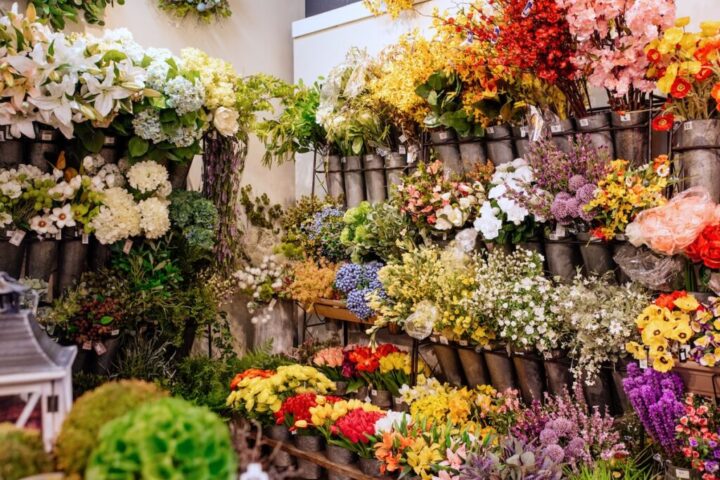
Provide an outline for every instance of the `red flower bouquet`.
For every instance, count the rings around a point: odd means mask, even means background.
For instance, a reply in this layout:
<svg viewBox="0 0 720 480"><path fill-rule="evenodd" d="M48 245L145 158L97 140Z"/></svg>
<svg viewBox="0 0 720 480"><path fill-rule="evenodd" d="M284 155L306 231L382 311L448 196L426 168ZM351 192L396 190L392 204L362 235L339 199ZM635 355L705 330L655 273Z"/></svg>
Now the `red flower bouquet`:
<svg viewBox="0 0 720 480"><path fill-rule="evenodd" d="M720 269L720 224L706 226L699 235L685 250L686 255L695 263L703 263L707 268L714 269Z"/></svg>
<svg viewBox="0 0 720 480"><path fill-rule="evenodd" d="M313 393L303 393L287 398L282 404L281 408L275 413L276 425L286 425L290 431L304 430L312 426L310 409L319 405L326 403L335 403L342 399L334 396L324 396Z"/></svg>
<svg viewBox="0 0 720 480"><path fill-rule="evenodd" d="M680 418L676 428L676 436L682 443L681 452L693 470L701 474L703 480L720 480L720 437L716 420L717 411L715 407L710 408L700 399L691 394L685 399L685 415Z"/></svg>
<svg viewBox="0 0 720 480"><path fill-rule="evenodd" d="M330 442L356 453L363 458L372 458L373 447L376 442L375 433L376 433L375 426L376 422L385 416L385 412L371 411L367 411L361 408L357 408L349 412L344 416L340 418L331 426L330 431L333 437Z"/></svg>

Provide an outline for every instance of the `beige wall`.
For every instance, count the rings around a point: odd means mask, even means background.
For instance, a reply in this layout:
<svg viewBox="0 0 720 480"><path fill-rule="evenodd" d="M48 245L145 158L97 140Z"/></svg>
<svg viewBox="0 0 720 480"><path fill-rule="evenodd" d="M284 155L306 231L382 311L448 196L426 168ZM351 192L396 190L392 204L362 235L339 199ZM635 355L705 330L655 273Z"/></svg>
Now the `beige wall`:
<svg viewBox="0 0 720 480"><path fill-rule="evenodd" d="M211 55L230 61L239 73L245 75L262 72L275 75L287 81L293 81L293 61L291 23L304 17L304 0L230 0L234 16L217 23L206 25L193 20L177 21L158 9L156 0L126 0L126 5L107 9L106 26L110 28L126 27L133 33L137 41L143 46L168 48L177 54L184 47L197 47ZM286 165L269 171L261 165L262 147L257 141L252 141L243 183L251 183L257 191L267 192L275 202L286 202L294 198L294 169L292 165ZM0 7L8 9L14 3L10 0L0 0ZM103 27L88 26L88 31L99 32ZM19 2L21 7L27 2Z"/></svg>

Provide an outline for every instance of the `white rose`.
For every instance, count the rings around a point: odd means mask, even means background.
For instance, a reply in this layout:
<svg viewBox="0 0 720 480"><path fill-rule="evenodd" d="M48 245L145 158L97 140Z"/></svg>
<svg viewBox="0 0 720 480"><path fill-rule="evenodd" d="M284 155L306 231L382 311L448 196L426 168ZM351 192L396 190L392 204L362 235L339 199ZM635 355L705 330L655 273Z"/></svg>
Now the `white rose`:
<svg viewBox="0 0 720 480"><path fill-rule="evenodd" d="M238 118L239 114L236 110L225 107L220 107L214 112L213 124L217 131L224 136L229 136L234 135L238 132L239 128Z"/></svg>

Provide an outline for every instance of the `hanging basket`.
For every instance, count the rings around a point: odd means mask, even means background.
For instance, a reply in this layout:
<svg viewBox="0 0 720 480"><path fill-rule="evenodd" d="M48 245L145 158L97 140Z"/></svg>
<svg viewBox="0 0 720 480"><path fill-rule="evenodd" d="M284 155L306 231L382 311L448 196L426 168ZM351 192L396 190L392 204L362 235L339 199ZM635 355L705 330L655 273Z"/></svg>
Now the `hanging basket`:
<svg viewBox="0 0 720 480"><path fill-rule="evenodd" d="M432 346L443 374L447 382L453 385L458 386L463 385L463 377L462 377L460 361L456 350L448 345L436 343Z"/></svg>
<svg viewBox="0 0 720 480"><path fill-rule="evenodd" d="M88 270L88 257L90 249L89 241L89 237L83 235L81 229L76 228L72 229L65 229L60 247L58 279L58 290L61 294L76 283L82 274Z"/></svg>
<svg viewBox="0 0 720 480"><path fill-rule="evenodd" d="M504 124L486 128L487 148L487 158L496 166L511 162L515 159L515 155L511 133L511 129L509 125Z"/></svg>
<svg viewBox="0 0 720 480"><path fill-rule="evenodd" d="M570 363L566 352L558 350L551 352L551 357L544 360L544 367L546 375L546 380L549 393L554 396L560 395L564 392L569 392L574 381L572 373L570 369Z"/></svg>
<svg viewBox="0 0 720 480"><path fill-rule="evenodd" d="M13 169L24 162L24 143L22 139L17 139L12 137L9 126L0 126L0 169Z"/></svg>
<svg viewBox="0 0 720 480"><path fill-rule="evenodd" d="M620 129L614 131L614 146L615 154L614 158L624 159L630 162L631 166L636 167L644 164L649 161L648 157L649 133L648 129L649 115L649 111L637 111L620 114L616 112L611 112L611 125Z"/></svg>
<svg viewBox="0 0 720 480"><path fill-rule="evenodd" d="M462 165L462 171L466 173L474 171L478 164L482 165L487 162L486 156L481 138L474 138L470 139L463 139L462 143L459 144L460 153Z"/></svg>
<svg viewBox="0 0 720 480"><path fill-rule="evenodd" d="M482 353L470 348L459 348L457 352L464 375L469 387L474 388L479 385L487 385L491 384L490 376Z"/></svg>
<svg viewBox="0 0 720 480"><path fill-rule="evenodd" d="M44 172L51 172L56 162L61 149L61 135L58 130L43 126L36 126L35 129L36 138L29 143L28 154L28 163L38 168Z"/></svg>
<svg viewBox="0 0 720 480"><path fill-rule="evenodd" d="M514 144L518 157L524 158L526 154L530 151L531 145L528 134L529 130L527 125L512 127L512 135L514 139Z"/></svg>
<svg viewBox="0 0 720 480"><path fill-rule="evenodd" d="M571 283L577 274L577 269L582 266L582 260L578 246L571 235L563 234L559 236L554 234L546 234L544 244L545 255L549 273L554 277L558 278L565 283Z"/></svg>
<svg viewBox="0 0 720 480"><path fill-rule="evenodd" d="M504 347L493 350L487 349L483 352L486 364L490 375L492 386L497 390L502 392L510 388L517 389L517 379L512 360Z"/></svg>
<svg viewBox="0 0 720 480"><path fill-rule="evenodd" d="M462 162L459 149L456 143L443 144L446 142L454 142L457 138L453 131L445 129L438 129L430 132L431 140L433 144L433 149L436 153L437 157L442 161L444 176L448 178L454 175L462 173Z"/></svg>
<svg viewBox="0 0 720 480"><path fill-rule="evenodd" d="M363 157L364 165L364 177L366 188L366 197L372 204L383 202L386 198L385 171L384 173L385 161L381 155L366 155Z"/></svg>
<svg viewBox="0 0 720 480"><path fill-rule="evenodd" d="M712 199L716 202L720 201L720 120L713 119L709 120L694 120L681 123L674 137L674 144L673 149L678 151L676 157L680 166L680 176L683 190L693 187L702 186L710 193ZM715 146L719 148L702 148Z"/></svg>
<svg viewBox="0 0 720 480"><path fill-rule="evenodd" d="M553 123L550 125L550 129L552 137L552 141L562 152L570 153L572 149L572 143L574 128L573 123L571 119L564 119Z"/></svg>
<svg viewBox="0 0 720 480"><path fill-rule="evenodd" d="M362 164L362 157L357 156L344 157L344 176L345 198L347 208L352 208L358 206L365 198L365 188L363 179Z"/></svg>
<svg viewBox="0 0 720 480"><path fill-rule="evenodd" d="M329 155L327 158L327 164L326 183L329 195L334 198L344 198L345 194L341 158L336 155Z"/></svg>
<svg viewBox="0 0 720 480"><path fill-rule="evenodd" d="M605 148L608 154L608 158L612 159L616 158L612 135L610 129L610 117L609 112L599 112L576 120L576 128L578 132L587 133L592 143L596 148L600 149Z"/></svg>
<svg viewBox="0 0 720 480"><path fill-rule="evenodd" d="M608 243L592 237L588 232L579 232L576 237L580 242L580 251L583 261L584 268L587 273L593 275L601 276L615 270L615 264L613 260L613 252L612 248Z"/></svg>
<svg viewBox="0 0 720 480"><path fill-rule="evenodd" d="M14 232L0 229L0 272L6 272L13 278L18 279L20 278L27 245L27 241L24 237L20 242L12 241Z"/></svg>
<svg viewBox="0 0 720 480"><path fill-rule="evenodd" d="M516 350L512 358L516 373L518 382L523 399L528 406L535 400L542 401L546 389L545 384L545 374L543 366L543 361L535 356L532 351Z"/></svg>

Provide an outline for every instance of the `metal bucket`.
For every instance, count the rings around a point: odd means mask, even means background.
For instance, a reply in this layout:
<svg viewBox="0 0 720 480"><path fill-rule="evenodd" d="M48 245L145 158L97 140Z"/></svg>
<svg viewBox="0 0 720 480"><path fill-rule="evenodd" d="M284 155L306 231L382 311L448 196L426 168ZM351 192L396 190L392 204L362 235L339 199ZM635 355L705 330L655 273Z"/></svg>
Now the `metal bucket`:
<svg viewBox="0 0 720 480"><path fill-rule="evenodd" d="M28 154L28 162L45 172L51 172L55 165L61 150L60 146L61 136L60 131L47 127L35 126L36 138L29 143Z"/></svg>
<svg viewBox="0 0 720 480"><path fill-rule="evenodd" d="M582 384L587 404L592 408L596 407L603 413L612 406L612 383L607 372L605 370L601 370L599 374L597 374L592 385L588 385L584 380Z"/></svg>
<svg viewBox="0 0 720 480"><path fill-rule="evenodd" d="M19 279L22 272L23 261L25 256L27 241L22 241L18 246L10 242L12 234L4 230L0 230L0 270L5 272L15 279Z"/></svg>
<svg viewBox="0 0 720 480"><path fill-rule="evenodd" d="M517 127L512 127L512 135L514 138L514 145L517 152L518 157L524 158L526 154L530 151L531 145L529 138L529 131L527 126L521 126Z"/></svg>
<svg viewBox="0 0 720 480"><path fill-rule="evenodd" d="M328 170L326 177L327 190L329 195L334 198L344 198L345 194L344 183L341 158L336 155L329 155L327 158L327 166Z"/></svg>
<svg viewBox="0 0 720 480"><path fill-rule="evenodd" d="M513 363L517 376L518 382L523 399L526 404L531 404L533 400L542 401L545 389L545 374L542 360L531 355L530 352L518 351L513 355Z"/></svg>
<svg viewBox="0 0 720 480"><path fill-rule="evenodd" d="M458 146L456 143L442 144L440 143L455 141L456 137L455 132L445 129L438 129L430 132L431 141L434 144L432 148L436 152L437 156L443 163L443 173L446 178L462 173L462 163Z"/></svg>
<svg viewBox="0 0 720 480"><path fill-rule="evenodd" d="M385 162L382 156L378 155L365 155L363 158L365 171L364 172L364 177L366 188L366 199L372 203L378 203L383 202L386 198L385 172L384 171Z"/></svg>
<svg viewBox="0 0 720 480"><path fill-rule="evenodd" d="M555 122L550 125L550 129L552 136L552 142L562 151L568 153L572 150L572 143L574 130L574 126L571 119L566 119Z"/></svg>
<svg viewBox="0 0 720 480"><path fill-rule="evenodd" d="M460 361L456 350L447 345L437 344L433 344L433 349L445 378L448 383L458 386L463 385L463 379L461 371Z"/></svg>
<svg viewBox="0 0 720 480"><path fill-rule="evenodd" d="M550 234L545 236L544 246L549 273L554 277L557 277L565 283L571 283L577 273L578 267L582 266L582 260L577 243L576 245L571 236L566 234L560 237L554 234Z"/></svg>
<svg viewBox="0 0 720 480"><path fill-rule="evenodd" d="M274 426L263 427L263 434L269 438L281 442L288 442L290 439L290 433L287 427L283 425L272 425ZM272 458L273 464L278 467L285 468L293 465L293 457L288 453L277 448Z"/></svg>
<svg viewBox="0 0 720 480"><path fill-rule="evenodd" d="M392 396L389 390L374 389L374 387L370 392L370 403L374 405L383 409L390 409L392 406Z"/></svg>
<svg viewBox="0 0 720 480"><path fill-rule="evenodd" d="M331 462L344 465L348 465L354 463L357 458L355 453L342 447L336 445L328 444L326 448L326 456Z"/></svg>
<svg viewBox="0 0 720 480"><path fill-rule="evenodd" d="M517 244L517 247L523 249L531 251L540 254L545 260L545 252L544 248L543 243L540 239L532 239L525 242L521 242ZM544 261L544 265L548 262Z"/></svg>
<svg viewBox="0 0 720 480"><path fill-rule="evenodd" d="M611 131L609 130L610 124L610 117L609 112L599 112L580 119L576 119L576 128L578 132L586 132L594 146L598 148L606 148L610 159L614 159L615 151Z"/></svg>
<svg viewBox="0 0 720 480"><path fill-rule="evenodd" d="M613 387L613 397L616 413L621 415L632 411L632 407L624 390L623 381L627 375L627 367L630 362L629 358L624 358L615 363L612 373Z"/></svg>
<svg viewBox="0 0 720 480"><path fill-rule="evenodd" d="M380 467L381 467L381 462L374 458L369 459L365 458L360 458L360 468L363 473L368 476L374 478L380 478L382 475Z"/></svg>
<svg viewBox="0 0 720 480"><path fill-rule="evenodd" d="M502 392L510 388L517 389L517 382L512 360L505 349L499 349L497 350L487 350L483 351L486 364L490 375L492 386L497 390Z"/></svg>
<svg viewBox="0 0 720 480"><path fill-rule="evenodd" d="M483 139L479 138L467 139L463 139L464 143L460 143L459 147L462 165L462 169L464 173L472 172L478 164L485 164L487 160L483 145Z"/></svg>
<svg viewBox="0 0 720 480"><path fill-rule="evenodd" d="M680 167L680 177L683 190L693 187L700 186L705 187L715 202L720 202L720 149L697 148L683 151L682 149L690 147L715 146L720 147L720 120L713 119L711 120L696 120L683 122L674 136L674 148L680 149L676 156Z"/></svg>
<svg viewBox="0 0 720 480"><path fill-rule="evenodd" d="M298 458L297 461L297 470L294 477L311 480L317 480L321 478L324 470L318 465L310 461ZM311 435L299 435L294 437L295 446L302 451L311 452L318 452L323 450L323 442L321 436Z"/></svg>
<svg viewBox="0 0 720 480"><path fill-rule="evenodd" d="M502 125L488 127L486 130L487 148L487 157L495 166L511 162L515 159L515 153L511 133L510 125L504 124Z"/></svg>
<svg viewBox="0 0 720 480"><path fill-rule="evenodd" d="M577 237L580 242L580 250L583 260L585 270L588 274L600 276L615 270L615 264L613 260L613 254L611 246L607 243L592 237L588 232L578 232Z"/></svg>
<svg viewBox="0 0 720 480"><path fill-rule="evenodd" d="M112 254L110 245L104 245L100 243L93 237L91 240L91 248L88 260L89 267L91 270L95 270L106 267L109 263Z"/></svg>
<svg viewBox="0 0 720 480"><path fill-rule="evenodd" d="M88 256L90 248L88 237L83 235L80 229L65 229L60 248L58 280L58 290L61 294L76 283L80 277L82 273L88 270Z"/></svg>
<svg viewBox="0 0 720 480"><path fill-rule="evenodd" d="M573 376L570 367L570 362L566 353L559 351L552 351L551 358L544 360L544 365L548 390L552 396L556 396L565 392L569 392L572 387L573 381Z"/></svg>
<svg viewBox="0 0 720 480"><path fill-rule="evenodd" d="M347 208L352 208L358 206L365 198L365 188L363 180L362 163L362 157L358 156L343 157L344 163L344 183L346 204Z"/></svg>
<svg viewBox="0 0 720 480"><path fill-rule="evenodd" d="M401 154L396 152L392 152L386 158L386 170L388 197L391 197L392 189L392 185L400 185L404 173L404 169L407 165L407 155Z"/></svg>
<svg viewBox="0 0 720 480"><path fill-rule="evenodd" d="M58 267L59 242L53 239L40 240L39 238L35 237L28 242L25 275L31 278L41 279L48 282L48 300L55 298L55 291L54 282L56 280Z"/></svg>
<svg viewBox="0 0 720 480"><path fill-rule="evenodd" d="M487 385L491 384L490 376L482 352L467 348L461 348L457 350L457 352L467 383L472 389L479 385Z"/></svg>
<svg viewBox="0 0 720 480"><path fill-rule="evenodd" d="M9 126L0 127L0 169L12 169L23 163L24 157L24 141L21 139L16 139L12 137Z"/></svg>
<svg viewBox="0 0 720 480"><path fill-rule="evenodd" d="M649 162L648 155L649 133L647 124L649 120L649 111L637 111L621 114L614 112L611 113L611 125L614 127L622 127L622 129L614 131L614 142L615 158L623 159L629 161L632 166L638 166ZM636 128L626 128L628 127L638 127Z"/></svg>
<svg viewBox="0 0 720 480"><path fill-rule="evenodd" d="M116 336L103 340L104 353L100 354L97 349L94 349L97 356L94 373L107 376L114 373L115 360L116 360L122 344L120 336Z"/></svg>

